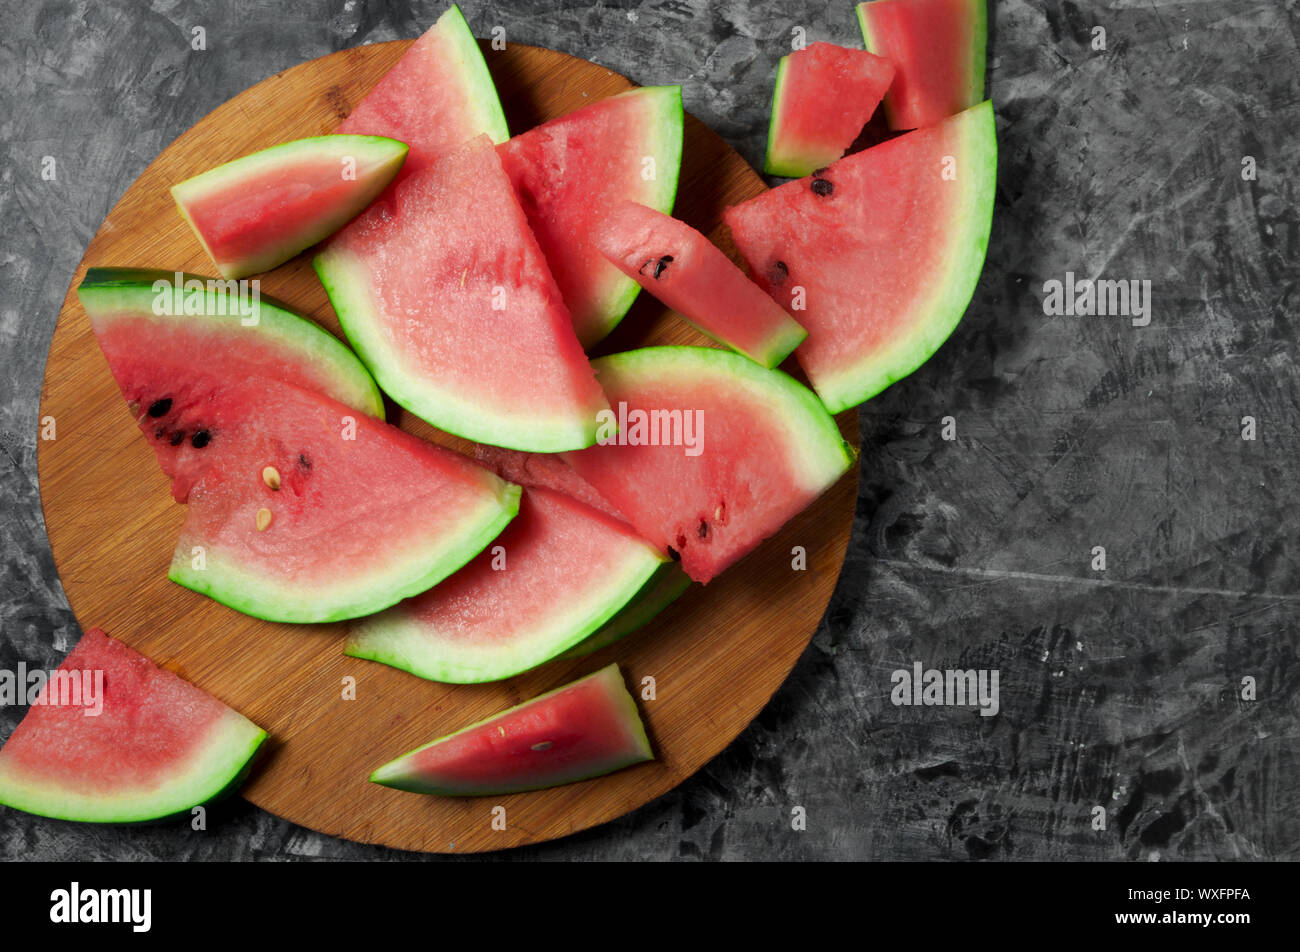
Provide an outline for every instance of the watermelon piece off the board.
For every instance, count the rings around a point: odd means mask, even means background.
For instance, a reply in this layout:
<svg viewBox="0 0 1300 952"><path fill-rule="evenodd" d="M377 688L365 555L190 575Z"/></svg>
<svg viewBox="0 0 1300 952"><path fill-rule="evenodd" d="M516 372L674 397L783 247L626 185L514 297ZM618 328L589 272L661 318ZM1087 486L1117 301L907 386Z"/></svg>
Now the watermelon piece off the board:
<svg viewBox="0 0 1300 952"><path fill-rule="evenodd" d="M588 637L638 594L666 559L625 524L561 493L537 487L525 489L518 517L487 552L443 583L361 623L353 629L346 653L392 665L431 680L452 683L476 683L505 679L537 666Z"/></svg>
<svg viewBox="0 0 1300 952"><path fill-rule="evenodd" d="M593 245L618 268L707 335L769 368L779 365L806 336L807 332L703 235L680 220L631 202L619 205L593 230Z"/></svg>
<svg viewBox="0 0 1300 952"><path fill-rule="evenodd" d="M765 171L778 176L803 177L843 156L867 123L893 81L895 69L889 60L871 53L842 47L820 41L782 57L778 66L769 131Z"/></svg>
<svg viewBox="0 0 1300 952"><path fill-rule="evenodd" d="M632 200L666 214L672 211L680 169L683 134L683 113L680 86L637 88L588 105L517 136L499 147L500 156L569 310L579 341L588 348L608 334L622 319L638 293L638 285L605 260L591 244L591 231L616 205Z"/></svg>
<svg viewBox="0 0 1300 952"><path fill-rule="evenodd" d="M267 733L219 701L97 629L87 630L0 751L0 803L33 814L72 821L130 823L166 818L218 798L238 786Z"/></svg>
<svg viewBox="0 0 1300 952"><path fill-rule="evenodd" d="M366 373L339 343L315 325L264 299L255 325L245 326L234 303L220 291L194 292L187 313L155 313L156 294L148 272L97 269L89 272L78 293L123 396L172 483L173 497L189 506L170 572L172 580L256 617L289 622L323 622L369 614L432 586L475 556L515 516L519 490L458 454L427 443L367 415L375 392L359 383ZM306 390L333 373L340 384ZM338 396L356 392L357 402L339 403Z"/></svg>
<svg viewBox="0 0 1300 952"><path fill-rule="evenodd" d="M987 101L949 119L844 158L811 177L791 182L725 211L724 217L755 279L777 301L797 315L810 334L795 354L829 411L835 413L865 401L922 365L952 333L972 297L981 271L990 233L996 178L997 151L993 107Z"/></svg>
<svg viewBox="0 0 1300 952"><path fill-rule="evenodd" d="M922 128L977 105L984 97L987 26L986 0L867 0L856 7L866 49L893 62L897 72L884 101L887 123L893 131Z"/></svg>
<svg viewBox="0 0 1300 952"><path fill-rule="evenodd" d="M447 796L486 796L537 790L599 776L654 758L636 703L626 689L619 666L612 664L593 674L427 744L379 768L369 777L373 782L406 791Z"/></svg>
<svg viewBox="0 0 1300 952"><path fill-rule="evenodd" d="M224 278L233 279L272 269L336 231L369 204L401 169L408 147L402 142L382 137L330 135L293 141L229 162L173 186L170 191L178 207Z"/></svg>
<svg viewBox="0 0 1300 952"><path fill-rule="evenodd" d="M496 90L479 47L459 8L453 4L427 32L414 42L397 62L334 131L338 133L391 137L409 145L410 152L400 177L406 177L475 136L486 133L497 144L508 139L507 125Z"/></svg>
<svg viewBox="0 0 1300 952"><path fill-rule="evenodd" d="M405 179L328 243L313 262L350 341L386 392L401 405L438 428L477 442L541 452L580 448L594 442L599 411L609 408L576 337L564 304L488 136L480 136Z"/></svg>
<svg viewBox="0 0 1300 952"><path fill-rule="evenodd" d="M563 457L650 542L678 553L683 570L702 584L748 553L833 484L854 463L854 456L816 396L781 371L767 370L738 354L701 347L651 347L601 358L593 362L603 387L618 410L618 432L599 445Z"/></svg>

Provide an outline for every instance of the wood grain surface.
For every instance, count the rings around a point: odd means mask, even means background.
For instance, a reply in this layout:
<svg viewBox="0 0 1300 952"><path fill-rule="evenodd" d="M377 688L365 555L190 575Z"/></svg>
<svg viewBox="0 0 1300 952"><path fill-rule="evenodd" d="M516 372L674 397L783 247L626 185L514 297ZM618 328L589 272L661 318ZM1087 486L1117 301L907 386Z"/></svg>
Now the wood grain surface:
<svg viewBox="0 0 1300 952"><path fill-rule="evenodd" d="M62 306L45 370L40 414L55 420L56 439L39 442L40 492L52 550L70 605L83 627L98 626L210 692L268 730L271 738L241 795L274 814L324 833L411 850L465 852L498 849L560 837L618 817L671 789L715 756L747 726L785 678L819 623L840 571L854 515L858 467L762 547L706 587L695 586L647 627L586 659L554 662L497 685L453 686L427 682L386 666L343 656L345 624L295 626L255 620L168 581L167 572L183 512L125 407L74 292L88 266L154 267L214 274L214 268L170 201L169 185L226 161L285 140L329 132L401 55L409 40L348 49L276 74L225 103L172 143L129 188L91 241ZM613 775L548 791L485 799L444 799L393 791L367 782L372 769L419 745L617 660L636 694L645 678L654 678L656 698L639 701L658 760ZM513 133L632 86L623 76L551 50L515 45L497 52L482 44ZM723 208L763 191L762 180L722 139L688 115L676 214L735 254L720 225ZM710 343L644 293L616 332L599 349L600 354L655 343ZM338 323L305 254L261 277L262 288L339 335ZM390 405L389 420L418 435L463 449L463 444ZM855 410L838 419L847 440L859 441ZM793 546L806 547L807 570L792 570ZM505 830L492 827L492 807L506 807ZM355 678L355 700L343 699L344 681Z"/></svg>

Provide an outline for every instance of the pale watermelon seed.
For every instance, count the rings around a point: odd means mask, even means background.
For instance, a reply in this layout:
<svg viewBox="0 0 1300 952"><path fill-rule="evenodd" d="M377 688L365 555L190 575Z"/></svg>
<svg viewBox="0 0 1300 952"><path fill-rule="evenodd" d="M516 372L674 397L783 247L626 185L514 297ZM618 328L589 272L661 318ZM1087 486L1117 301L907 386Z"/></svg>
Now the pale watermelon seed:
<svg viewBox="0 0 1300 952"><path fill-rule="evenodd" d="M277 469L272 466L266 466L262 472L262 478L265 483L271 490L275 491L279 489L281 485L281 479Z"/></svg>
<svg viewBox="0 0 1300 952"><path fill-rule="evenodd" d="M256 515L256 527L258 531L265 531L270 525L272 521L272 514L270 510L266 508L259 508Z"/></svg>

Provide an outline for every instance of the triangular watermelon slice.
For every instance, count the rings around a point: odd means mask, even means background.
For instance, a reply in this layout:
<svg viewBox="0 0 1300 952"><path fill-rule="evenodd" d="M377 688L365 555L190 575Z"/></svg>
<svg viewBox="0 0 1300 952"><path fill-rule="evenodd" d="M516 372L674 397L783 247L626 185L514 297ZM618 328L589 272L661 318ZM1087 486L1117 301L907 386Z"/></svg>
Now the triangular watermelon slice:
<svg viewBox="0 0 1300 952"><path fill-rule="evenodd" d="M168 817L208 802L237 787L267 733L208 694L96 629L88 630L43 689L0 752L0 803L29 813L72 821L134 823Z"/></svg>
<svg viewBox="0 0 1300 952"><path fill-rule="evenodd" d="M808 178L791 182L725 211L724 218L756 281L797 318L810 334L795 354L827 408L833 413L857 405L918 368L950 336L971 299L980 274L989 237L996 181L996 136L992 105L987 101L949 119L844 158Z"/></svg>
<svg viewBox="0 0 1300 952"><path fill-rule="evenodd" d="M384 389L397 402L436 427L478 442L546 453L583 447L594 442L598 413L608 407L575 335L566 309L489 138L483 135L404 179L327 244L314 263L349 340Z"/></svg>
<svg viewBox="0 0 1300 952"><path fill-rule="evenodd" d="M638 293L639 286L602 257L591 243L591 232L616 205L633 200L667 215L673 208L680 168L683 134L683 113L680 86L638 88L590 104L515 137L499 147L503 163L570 312L577 335L584 348L593 346L619 323Z"/></svg>
<svg viewBox="0 0 1300 952"><path fill-rule="evenodd" d="M231 296L216 290L193 291L180 314L156 313L160 299L148 272L96 269L78 291L123 396L172 483L174 497L190 506L169 574L173 580L246 613L277 621L320 622L369 614L426 589L472 559L517 512L519 490L460 455L410 436L366 414L377 398L364 370L332 336L270 301L259 301L256 323L247 326Z"/></svg>
<svg viewBox="0 0 1300 952"><path fill-rule="evenodd" d="M531 669L575 645L596 631L636 596L667 558L621 522L559 492L536 487L525 489L518 517L478 559L436 587L356 625L346 650L349 655L384 662L437 682L472 683L501 680Z"/></svg>

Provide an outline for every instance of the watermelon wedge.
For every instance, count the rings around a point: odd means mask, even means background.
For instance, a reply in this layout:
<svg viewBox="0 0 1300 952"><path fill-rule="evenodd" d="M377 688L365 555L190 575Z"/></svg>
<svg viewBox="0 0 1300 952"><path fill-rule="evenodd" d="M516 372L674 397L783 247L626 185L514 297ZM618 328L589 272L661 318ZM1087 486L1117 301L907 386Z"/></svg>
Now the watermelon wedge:
<svg viewBox="0 0 1300 952"><path fill-rule="evenodd" d="M331 240L313 262L351 343L387 393L403 406L440 429L479 442L544 453L579 448L594 442L598 413L608 407L576 337L567 311L488 136L481 136L397 183L388 202L383 198Z"/></svg>
<svg viewBox="0 0 1300 952"><path fill-rule="evenodd" d="M338 133L389 137L408 144L411 149L402 176L421 170L425 165L482 133L490 136L493 142L504 142L508 137L507 125L496 90L479 47L460 9L454 3L409 49L334 131Z"/></svg>
<svg viewBox="0 0 1300 952"><path fill-rule="evenodd" d="M373 782L406 791L447 796L486 796L537 790L599 776L654 758L636 703L626 689L619 666L612 664L593 674L427 744L379 768L369 777Z"/></svg>
<svg viewBox="0 0 1300 952"><path fill-rule="evenodd" d="M866 52L819 42L781 57L777 72L764 170L770 174L788 177L803 177L843 156L869 120L894 79L894 68L888 59Z"/></svg>
<svg viewBox="0 0 1300 952"><path fill-rule="evenodd" d="M700 232L669 216L633 202L619 205L593 231L593 245L614 265L705 334L770 369L781 363L806 337L807 332L753 282Z"/></svg>
<svg viewBox="0 0 1300 952"><path fill-rule="evenodd" d="M408 149L403 142L375 136L324 136L293 141L229 162L173 186L170 191L179 209L224 278L238 278L274 268L341 228L379 194L402 166Z"/></svg>
<svg viewBox="0 0 1300 952"><path fill-rule="evenodd" d="M777 301L797 315L810 334L795 354L829 411L835 413L862 402L918 368L951 334L971 299L981 271L990 232L996 177L996 137L992 105L987 101L949 119L844 158L814 176L788 183L726 211L724 217L756 281Z"/></svg>
<svg viewBox="0 0 1300 952"><path fill-rule="evenodd" d="M86 822L133 823L169 817L215 799L239 786L267 733L219 701L97 629L88 630L45 687L0 752L0 803L39 816Z"/></svg>
<svg viewBox="0 0 1300 952"><path fill-rule="evenodd" d="M173 498L189 506L170 572L171 579L248 614L277 621L318 622L370 614L432 586L473 558L517 512L519 490L465 458L402 432L365 413L376 398L363 370L338 342L314 325L277 306L261 301L258 324L245 327L237 307L220 291L197 292L185 301L206 312L157 315L149 272L95 270L78 291L119 388L172 485ZM317 382L332 375L340 382L316 389ZM346 404L337 397L351 393L357 398Z"/></svg>
<svg viewBox="0 0 1300 952"><path fill-rule="evenodd" d="M349 655L383 662L437 682L472 683L500 680L531 669L587 638L636 595L667 559L622 523L556 491L540 488L525 489L518 517L487 552L437 587L355 626L345 652Z"/></svg>
<svg viewBox="0 0 1300 952"><path fill-rule="evenodd" d="M660 566L637 594L613 617L596 631L572 648L558 656L564 658L583 657L611 644L643 627L675 600L682 595L691 583L691 579L682 570L679 563L670 561Z"/></svg>
<svg viewBox="0 0 1300 952"><path fill-rule="evenodd" d="M867 0L856 7L866 49L892 62L897 72L884 101L888 126L896 131L926 127L972 107L984 99L987 22L986 0Z"/></svg>
<svg viewBox="0 0 1300 952"><path fill-rule="evenodd" d="M606 336L622 319L638 293L638 285L603 258L591 244L591 229L623 201L634 201L666 214L672 211L680 169L683 134L683 113L680 86L637 88L588 105L517 136L499 147L502 161L571 314L578 340L587 348Z"/></svg>
<svg viewBox="0 0 1300 952"><path fill-rule="evenodd" d="M653 544L676 552L687 575L705 583L758 545L835 482L853 463L854 455L815 395L783 373L763 368L742 356L716 349L695 347L650 347L594 360L600 381L617 409L618 431L594 447L563 455L579 475L628 518L635 529Z"/></svg>

